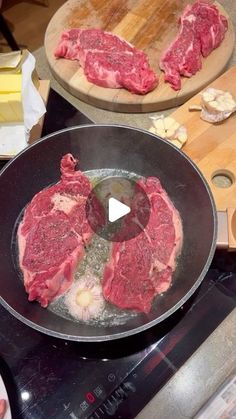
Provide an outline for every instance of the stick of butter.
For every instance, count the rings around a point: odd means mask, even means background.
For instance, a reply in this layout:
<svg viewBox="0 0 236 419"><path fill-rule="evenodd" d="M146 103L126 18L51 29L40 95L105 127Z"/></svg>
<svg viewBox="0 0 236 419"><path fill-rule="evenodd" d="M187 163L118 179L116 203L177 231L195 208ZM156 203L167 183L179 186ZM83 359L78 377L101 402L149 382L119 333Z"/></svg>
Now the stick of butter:
<svg viewBox="0 0 236 419"><path fill-rule="evenodd" d="M0 121L3 122L21 122L24 120L23 116L23 108L21 98L21 92L16 92L14 93L0 94Z"/></svg>
<svg viewBox="0 0 236 419"><path fill-rule="evenodd" d="M0 94L4 93L13 92L21 92L22 86L22 74L8 74L10 75L4 74L0 74Z"/></svg>
<svg viewBox="0 0 236 419"><path fill-rule="evenodd" d="M0 74L0 122L22 122L24 119L22 100L21 90L22 90L22 74Z"/></svg>

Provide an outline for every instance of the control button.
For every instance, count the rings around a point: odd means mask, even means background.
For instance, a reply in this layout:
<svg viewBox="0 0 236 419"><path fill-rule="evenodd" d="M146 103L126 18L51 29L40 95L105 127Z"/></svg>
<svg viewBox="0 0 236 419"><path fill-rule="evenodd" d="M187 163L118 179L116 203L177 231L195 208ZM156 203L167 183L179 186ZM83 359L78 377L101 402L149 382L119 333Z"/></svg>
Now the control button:
<svg viewBox="0 0 236 419"><path fill-rule="evenodd" d="M93 391L95 395L97 398L101 398L103 394L103 390L101 386L97 386Z"/></svg>
<svg viewBox="0 0 236 419"><path fill-rule="evenodd" d="M89 391L86 395L86 398L89 403L94 403L95 402L95 398L93 394L90 392Z"/></svg>
<svg viewBox="0 0 236 419"><path fill-rule="evenodd" d="M80 407L83 412L86 411L89 406L89 404L84 400L80 405Z"/></svg>
<svg viewBox="0 0 236 419"><path fill-rule="evenodd" d="M108 381L110 382L114 382L116 378L115 374L111 373L108 375Z"/></svg>

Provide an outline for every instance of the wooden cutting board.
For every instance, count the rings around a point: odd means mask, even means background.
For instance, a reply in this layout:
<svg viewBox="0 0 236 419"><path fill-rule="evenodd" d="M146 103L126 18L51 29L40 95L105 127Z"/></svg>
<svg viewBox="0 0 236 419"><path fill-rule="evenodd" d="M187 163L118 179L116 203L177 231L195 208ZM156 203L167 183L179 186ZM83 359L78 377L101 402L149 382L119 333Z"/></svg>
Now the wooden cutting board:
<svg viewBox="0 0 236 419"><path fill-rule="evenodd" d="M231 241L231 249L236 249L236 113L226 120L221 123L213 124L203 121L200 117L200 112L194 111L189 112L189 107L196 104L200 105L201 96L200 92L170 115L185 126L188 132L188 141L182 150L195 162L207 180L213 194L218 212L227 212L228 218L228 228ZM212 83L209 87L230 91L236 100L236 66L233 67Z"/></svg>
<svg viewBox="0 0 236 419"><path fill-rule="evenodd" d="M161 110L180 105L221 74L232 53L235 41L233 26L229 19L229 29L224 40L219 48L212 52L209 57L203 60L203 69L190 79L182 78L182 90L176 93L168 84L164 83L158 64L161 52L168 46L178 32L178 17L182 12L185 6L194 1L188 0L76 0L69 0L58 10L49 23L45 37L45 50L52 73L62 86L73 95L93 105L109 110L123 112L147 112ZM71 27L100 28L117 34L148 54L151 66L160 76L159 86L153 91L143 96L132 94L124 89L113 89L98 87L88 82L77 62L63 59L56 60L53 53L58 42L62 31ZM222 13L228 17L222 6L216 3Z"/></svg>

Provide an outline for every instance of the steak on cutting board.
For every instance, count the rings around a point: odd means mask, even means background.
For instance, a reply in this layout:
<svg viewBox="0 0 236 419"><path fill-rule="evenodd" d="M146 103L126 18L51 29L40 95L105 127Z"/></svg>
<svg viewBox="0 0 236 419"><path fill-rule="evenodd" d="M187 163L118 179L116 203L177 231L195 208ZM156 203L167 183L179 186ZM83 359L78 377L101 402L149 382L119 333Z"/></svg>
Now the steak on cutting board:
<svg viewBox="0 0 236 419"><path fill-rule="evenodd" d="M102 87L115 88L124 88L133 93L140 94L145 94L155 88L159 82L157 76L150 67L147 55L116 35L99 29L79 29L74 28L63 32L59 43L54 53L57 58L61 57L72 60L78 60L83 69L88 81Z"/></svg>
<svg viewBox="0 0 236 419"><path fill-rule="evenodd" d="M176 259L181 250L183 236L181 219L179 214L174 206L157 178L152 177L136 182L147 195L150 202L150 217L146 227L142 229L141 220L141 212L136 209L142 207L142 196L137 192L131 206L132 211L125 219L123 227L129 237L129 229L139 229L140 233L135 238L126 241L113 243L110 260L105 267L104 272L102 285L103 289L103 294L106 300L122 309L135 309L139 311L147 313L150 311L152 302L155 296L164 292L168 289L171 283L173 273L176 267ZM131 215L135 213L135 218Z"/></svg>
<svg viewBox="0 0 236 419"><path fill-rule="evenodd" d="M56 297L62 294L70 287L77 264L84 254L84 247L94 234L87 221L85 204L92 188L90 181L81 171L75 171L77 160L70 154L66 154L61 161L61 178L60 182L37 193L25 209L23 218L18 227L18 234L19 263L23 274L25 288L29 296L29 301L38 300L44 308ZM95 197L91 205L98 227L104 223L104 211Z"/></svg>
<svg viewBox="0 0 236 419"><path fill-rule="evenodd" d="M167 49L162 55L160 61L160 67L165 73L165 81L169 82L174 90L181 90L181 80L180 76L190 77L202 68L202 56L206 57L216 48L220 45L223 40L228 27L228 23L226 17L221 15L217 7L204 0L195 2L192 6L188 5L180 18L180 30L178 35Z"/></svg>

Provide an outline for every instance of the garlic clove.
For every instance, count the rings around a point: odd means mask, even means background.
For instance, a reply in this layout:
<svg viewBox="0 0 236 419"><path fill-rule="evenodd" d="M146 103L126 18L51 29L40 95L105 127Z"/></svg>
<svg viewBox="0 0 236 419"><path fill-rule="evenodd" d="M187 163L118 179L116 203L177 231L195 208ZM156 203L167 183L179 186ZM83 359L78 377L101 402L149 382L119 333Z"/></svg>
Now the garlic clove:
<svg viewBox="0 0 236 419"><path fill-rule="evenodd" d="M169 128L173 128L172 127L175 123L176 121L171 117L167 117L163 119L164 124L165 128L165 130L168 130Z"/></svg>
<svg viewBox="0 0 236 419"><path fill-rule="evenodd" d="M172 129L176 131L178 128L179 130L180 125L176 120L172 127Z"/></svg>
<svg viewBox="0 0 236 419"><path fill-rule="evenodd" d="M214 100L214 96L212 94L205 92L204 94L203 92L203 97L204 101L210 102Z"/></svg>
<svg viewBox="0 0 236 419"><path fill-rule="evenodd" d="M156 135L157 135L163 138L166 138L166 131L164 130L158 130L157 132L156 130Z"/></svg>
<svg viewBox="0 0 236 419"><path fill-rule="evenodd" d="M166 134L165 130L163 129L157 129L153 127L151 127L150 129L149 127L149 132L150 132L163 138L165 138Z"/></svg>
<svg viewBox="0 0 236 419"><path fill-rule="evenodd" d="M178 138L182 145L186 143L187 139L187 134L185 133L179 133L178 136Z"/></svg>
<svg viewBox="0 0 236 419"><path fill-rule="evenodd" d="M166 136L168 139L172 139L173 138L174 139L176 131L177 130L175 130L171 128L166 131Z"/></svg>
<svg viewBox="0 0 236 419"><path fill-rule="evenodd" d="M154 128L153 126L149 128L149 132L154 133L152 134L156 134L156 131L157 133L155 126Z"/></svg>
<svg viewBox="0 0 236 419"><path fill-rule="evenodd" d="M154 126L158 131L159 129L164 130L165 128L165 126L163 122L163 119L156 119L158 120L154 120L153 123Z"/></svg>
<svg viewBox="0 0 236 419"><path fill-rule="evenodd" d="M182 143L180 141L176 140L172 140L171 143L175 145L177 148L181 149L182 147Z"/></svg>
<svg viewBox="0 0 236 419"><path fill-rule="evenodd" d="M183 144L187 141L187 132L186 128L182 125L179 124L174 118L170 117L169 116L165 118L164 115L160 115L162 116L155 117L153 116L149 118L152 119L153 126L149 128L149 131L159 136L168 140L174 144L179 148L181 148Z"/></svg>

